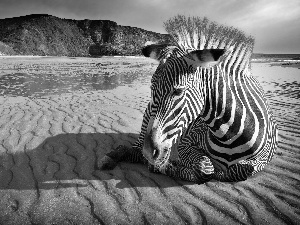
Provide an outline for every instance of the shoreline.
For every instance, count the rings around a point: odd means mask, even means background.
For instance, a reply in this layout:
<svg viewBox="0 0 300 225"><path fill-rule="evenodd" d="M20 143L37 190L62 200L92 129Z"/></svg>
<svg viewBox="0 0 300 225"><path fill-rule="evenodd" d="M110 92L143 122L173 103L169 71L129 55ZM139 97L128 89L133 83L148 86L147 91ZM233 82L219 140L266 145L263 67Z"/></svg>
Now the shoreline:
<svg viewBox="0 0 300 225"><path fill-rule="evenodd" d="M288 61L286 62L274 63L270 63L272 67L273 66L280 66L286 68L291 68L289 67L296 68L300 69L300 61L295 62L293 61Z"/></svg>
<svg viewBox="0 0 300 225"><path fill-rule="evenodd" d="M60 58L58 57L65 58L145 58L145 57L141 55L133 56L127 55L129 56L121 56L117 55L113 56L47 56L29 55L0 55L0 58L32 58Z"/></svg>

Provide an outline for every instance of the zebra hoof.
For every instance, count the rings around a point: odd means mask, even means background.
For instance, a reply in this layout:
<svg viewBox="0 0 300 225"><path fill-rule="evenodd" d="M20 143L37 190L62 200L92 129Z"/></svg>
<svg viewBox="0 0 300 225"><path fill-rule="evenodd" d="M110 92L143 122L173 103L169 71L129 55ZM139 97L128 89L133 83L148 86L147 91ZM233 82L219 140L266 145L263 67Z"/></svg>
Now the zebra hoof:
<svg viewBox="0 0 300 225"><path fill-rule="evenodd" d="M115 161L110 157L106 155L104 157L97 162L97 168L101 170L110 170L114 169L117 165L117 162Z"/></svg>

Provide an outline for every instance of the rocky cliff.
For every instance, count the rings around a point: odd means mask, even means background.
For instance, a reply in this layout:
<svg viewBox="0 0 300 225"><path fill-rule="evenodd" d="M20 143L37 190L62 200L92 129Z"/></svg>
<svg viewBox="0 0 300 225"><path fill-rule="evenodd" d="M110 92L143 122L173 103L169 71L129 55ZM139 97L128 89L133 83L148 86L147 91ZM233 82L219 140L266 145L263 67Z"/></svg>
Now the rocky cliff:
<svg viewBox="0 0 300 225"><path fill-rule="evenodd" d="M60 56L91 56L114 55L141 55L141 49L147 41L162 42L170 42L171 38L168 34L161 34L134 27L124 26L119 25L115 22L107 20L80 20L62 19L54 16L43 14L35 14L31 15L4 19L0 19L0 55L37 55Z"/></svg>

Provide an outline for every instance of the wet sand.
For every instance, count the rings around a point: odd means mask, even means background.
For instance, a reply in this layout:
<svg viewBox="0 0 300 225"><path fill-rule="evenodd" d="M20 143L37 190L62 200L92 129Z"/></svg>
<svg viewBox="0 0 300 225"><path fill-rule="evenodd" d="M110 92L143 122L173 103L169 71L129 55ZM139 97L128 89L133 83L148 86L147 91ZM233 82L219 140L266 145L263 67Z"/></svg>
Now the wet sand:
<svg viewBox="0 0 300 225"><path fill-rule="evenodd" d="M51 68L52 74L60 73L63 64L70 77L79 78L73 75L85 72L94 74L108 72L104 76L111 77L115 85L103 86L104 80L97 78L98 86L92 86L89 79L85 82L77 81L85 88L75 87L70 80L65 81L72 90L69 94L62 84L55 93L50 91L53 86L49 85L49 92L33 91L19 92L9 91L11 81L2 85L0 101L0 224L226 224L297 224L300 220L300 94L300 70L295 68L285 68L264 63L252 63L253 73L262 84L279 125L279 148L271 163L260 173L244 182L232 183L224 183L213 181L200 185L172 179L163 175L150 173L144 165L121 163L112 171L103 171L95 170L96 161L121 143L130 146L138 136L142 120L143 113L149 99L150 92L149 87L151 74L155 69L155 62L141 58L112 58L90 59L79 58L15 59L10 59L0 60L0 78L9 74L19 73L26 74L47 74ZM116 76L120 71L136 78L129 81L126 77ZM27 84L19 89L31 88L26 75L23 81Z"/></svg>
<svg viewBox="0 0 300 225"><path fill-rule="evenodd" d="M297 60L297 62L286 62L284 63L280 62L282 63L270 64L273 66L289 67L296 68L300 69L300 60Z"/></svg>

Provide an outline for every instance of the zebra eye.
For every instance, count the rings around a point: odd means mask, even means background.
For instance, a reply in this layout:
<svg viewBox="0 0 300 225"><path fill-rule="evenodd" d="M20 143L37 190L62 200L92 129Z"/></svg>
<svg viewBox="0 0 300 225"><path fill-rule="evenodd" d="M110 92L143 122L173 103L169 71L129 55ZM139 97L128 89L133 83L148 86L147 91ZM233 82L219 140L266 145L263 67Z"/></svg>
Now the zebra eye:
<svg viewBox="0 0 300 225"><path fill-rule="evenodd" d="M173 95L178 96L182 94L184 92L184 88L175 88L173 92Z"/></svg>

